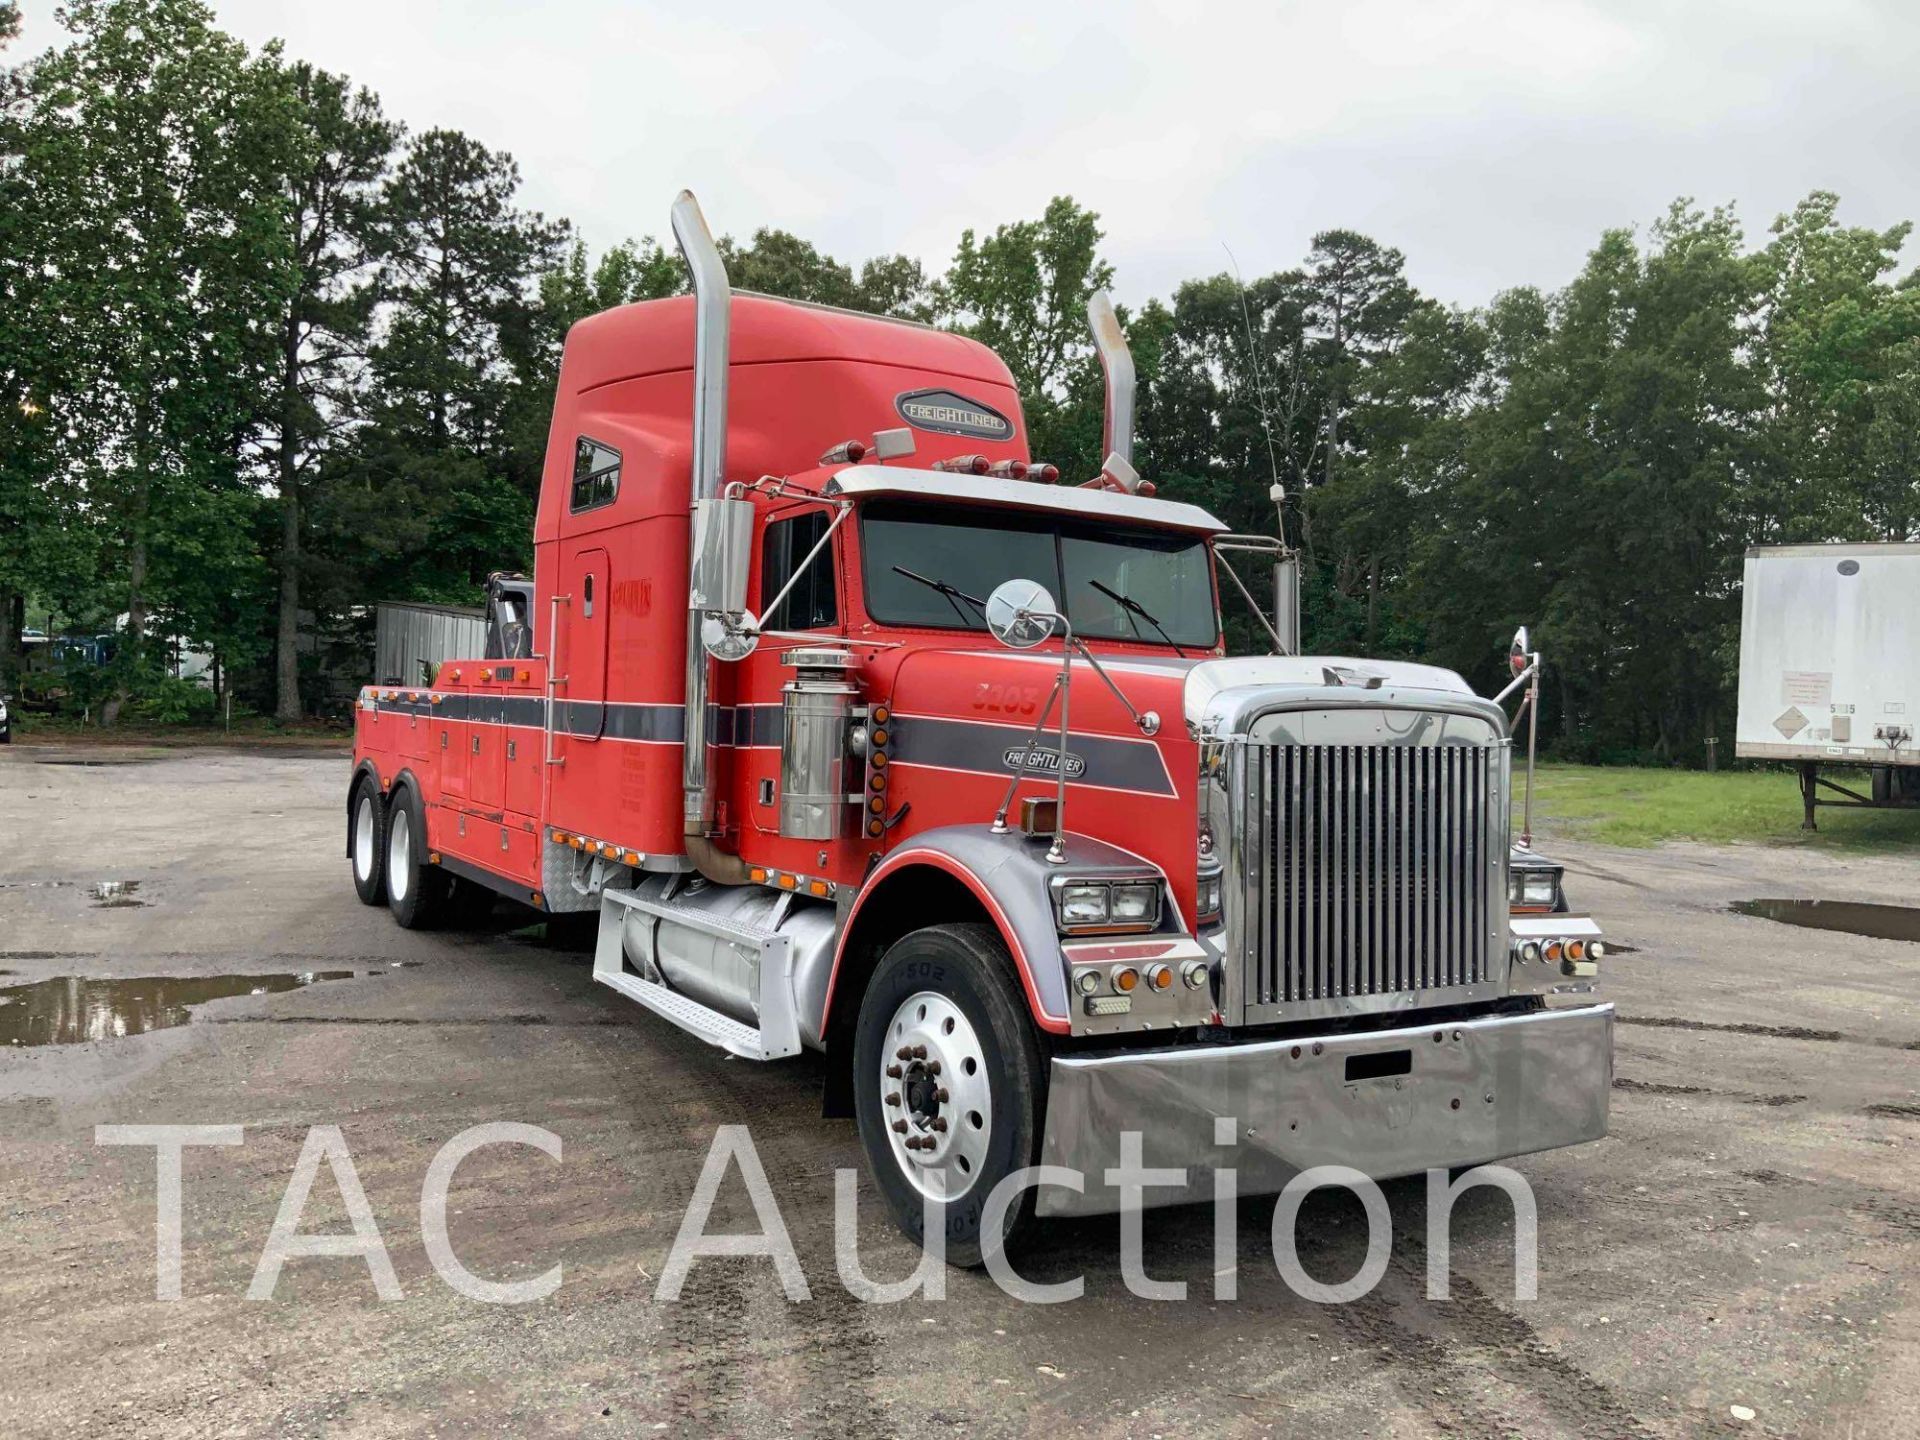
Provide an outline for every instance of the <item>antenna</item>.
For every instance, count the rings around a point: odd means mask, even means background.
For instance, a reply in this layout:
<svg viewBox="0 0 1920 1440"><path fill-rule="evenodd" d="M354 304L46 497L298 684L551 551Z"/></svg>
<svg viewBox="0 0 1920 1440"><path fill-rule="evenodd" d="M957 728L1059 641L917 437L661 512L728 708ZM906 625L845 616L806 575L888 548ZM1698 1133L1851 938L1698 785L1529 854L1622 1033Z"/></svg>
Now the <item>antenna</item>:
<svg viewBox="0 0 1920 1440"><path fill-rule="evenodd" d="M1237 260L1228 244L1223 239L1222 248L1228 254L1235 281L1254 370L1256 397L1269 459L1272 478L1271 498L1275 500L1280 542L1285 546L1284 492L1279 474L1263 367L1258 345L1252 325L1246 290Z"/></svg>

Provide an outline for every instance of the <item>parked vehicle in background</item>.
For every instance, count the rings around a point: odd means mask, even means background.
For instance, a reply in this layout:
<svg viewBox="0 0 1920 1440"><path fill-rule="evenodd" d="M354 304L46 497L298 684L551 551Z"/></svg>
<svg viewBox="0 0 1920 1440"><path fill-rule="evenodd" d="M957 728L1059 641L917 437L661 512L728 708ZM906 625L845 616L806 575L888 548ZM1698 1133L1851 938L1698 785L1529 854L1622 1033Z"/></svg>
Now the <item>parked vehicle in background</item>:
<svg viewBox="0 0 1920 1440"><path fill-rule="evenodd" d="M393 685L427 683L440 663L452 657L483 654L486 632L486 611L480 608L425 603L387 601L376 606L374 674L384 683Z"/></svg>
<svg viewBox="0 0 1920 1440"><path fill-rule="evenodd" d="M1805 829L1815 830L1817 806L1920 807L1920 750L1913 741L1920 714L1920 542L1751 547L1745 557L1736 748L1737 756L1793 762L1800 773ZM1821 775L1820 770L1845 766L1867 769L1865 793Z"/></svg>
<svg viewBox="0 0 1920 1440"><path fill-rule="evenodd" d="M828 1112L855 1117L876 1181L909 1236L938 1226L949 1258L970 1265L1031 1216L1114 1211L1123 1132L1141 1134L1145 1164L1185 1168L1191 1184L1150 1189L1148 1204L1208 1198L1215 1167L1235 1166L1242 1193L1274 1192L1305 1167L1340 1162L1381 1178L1585 1142L1607 1131L1614 1014L1585 993L1603 943L1577 916L1509 914L1509 721L1452 671L1409 663L1306 656L1262 615L1277 654L1228 658L1218 608L1238 555L1277 563L1285 551L1272 537L1234 536L1203 508L1162 500L1132 466L1133 367L1107 297L1089 307L1108 382L1103 473L1073 486L1028 452L1019 398L1005 363L972 339L912 324L733 292L697 203L683 193L672 219L695 295L623 307L580 321L567 338L536 525L534 581L491 587L485 650L443 661L433 682L367 686L358 703L346 846L357 894L410 927L433 923L459 880L552 912L598 912L595 979L711 1044L754 1062L825 1051ZM1000 1180L1038 1161L1085 1177L990 1204ZM1538 657L1519 644L1515 687L1537 675Z"/></svg>

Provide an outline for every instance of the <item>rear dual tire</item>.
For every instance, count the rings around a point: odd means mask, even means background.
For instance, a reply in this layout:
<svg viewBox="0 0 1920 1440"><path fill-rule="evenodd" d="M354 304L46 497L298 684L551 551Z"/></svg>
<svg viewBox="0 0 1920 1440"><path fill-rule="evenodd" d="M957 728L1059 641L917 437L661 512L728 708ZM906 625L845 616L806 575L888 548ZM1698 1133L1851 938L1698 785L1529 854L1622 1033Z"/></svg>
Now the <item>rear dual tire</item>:
<svg viewBox="0 0 1920 1440"><path fill-rule="evenodd" d="M361 903L370 906L381 905L386 899L385 857L387 824L386 804L372 778L363 776L354 787L349 806L349 825L350 855L355 891Z"/></svg>
<svg viewBox="0 0 1920 1440"><path fill-rule="evenodd" d="M397 788L387 816L383 873L387 903L395 921L405 929L425 929L438 925L445 913L451 891L451 877L441 868L430 863L424 809L411 785Z"/></svg>

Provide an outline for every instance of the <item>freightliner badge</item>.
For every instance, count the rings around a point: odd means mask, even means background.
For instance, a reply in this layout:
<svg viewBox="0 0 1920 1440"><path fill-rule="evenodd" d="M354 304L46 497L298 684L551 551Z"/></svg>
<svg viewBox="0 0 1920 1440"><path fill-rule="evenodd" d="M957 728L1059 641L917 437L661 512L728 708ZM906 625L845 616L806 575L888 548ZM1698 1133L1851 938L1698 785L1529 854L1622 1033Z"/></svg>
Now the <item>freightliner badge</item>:
<svg viewBox="0 0 1920 1440"><path fill-rule="evenodd" d="M985 440L1002 441L1013 438L1014 426L1008 418L987 406L945 389L930 389L903 393L896 398L896 410L911 426L928 431Z"/></svg>

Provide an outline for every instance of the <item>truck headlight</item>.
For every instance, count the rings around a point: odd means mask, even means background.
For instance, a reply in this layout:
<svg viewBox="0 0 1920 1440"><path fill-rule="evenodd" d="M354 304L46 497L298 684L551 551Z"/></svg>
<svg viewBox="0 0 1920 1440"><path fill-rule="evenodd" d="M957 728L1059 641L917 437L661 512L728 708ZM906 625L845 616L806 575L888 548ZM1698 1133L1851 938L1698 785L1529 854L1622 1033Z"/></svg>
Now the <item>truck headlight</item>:
<svg viewBox="0 0 1920 1440"><path fill-rule="evenodd" d="M1162 883L1157 879L1079 879L1064 877L1052 881L1053 901L1059 928L1063 931L1150 931L1157 927L1160 918Z"/></svg>
<svg viewBox="0 0 1920 1440"><path fill-rule="evenodd" d="M1223 887L1222 872L1217 870L1199 874L1196 906L1199 919L1203 921L1219 918L1223 908Z"/></svg>
<svg viewBox="0 0 1920 1440"><path fill-rule="evenodd" d="M1551 910L1557 907L1560 893L1561 871L1556 867L1530 867L1511 869L1509 877L1509 898L1511 907L1539 908Z"/></svg>
<svg viewBox="0 0 1920 1440"><path fill-rule="evenodd" d="M1157 917L1160 887L1154 883L1127 883L1113 886L1110 917L1117 923L1153 922Z"/></svg>
<svg viewBox="0 0 1920 1440"><path fill-rule="evenodd" d="M1108 921L1110 910L1110 890L1106 884L1095 882L1069 882L1058 887L1059 918L1063 926L1103 925Z"/></svg>

